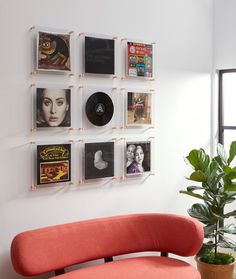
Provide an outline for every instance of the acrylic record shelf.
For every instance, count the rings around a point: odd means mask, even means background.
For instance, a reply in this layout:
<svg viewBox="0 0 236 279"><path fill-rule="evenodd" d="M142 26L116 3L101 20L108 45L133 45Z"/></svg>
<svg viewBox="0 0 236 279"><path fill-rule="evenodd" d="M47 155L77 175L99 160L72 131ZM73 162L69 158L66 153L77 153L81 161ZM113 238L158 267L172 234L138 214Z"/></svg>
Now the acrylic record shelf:
<svg viewBox="0 0 236 279"><path fill-rule="evenodd" d="M155 91L150 89L153 85L143 81L153 81L155 77L154 61L155 57L155 43L148 43L140 40L122 39L120 45L123 56L120 60L123 64L123 77L118 79L118 41L117 37L90 33L81 33L76 37L74 31L41 27L32 27L30 33L32 45L32 84L30 88L32 100L32 121L31 128L32 134L36 140L32 142L32 188L85 184L101 184L114 181L116 183L121 180L140 181L153 174L153 138L148 135L148 130L154 128L154 120L153 105L155 97ZM128 152L133 153L132 170L128 169ZM135 163L136 157L142 164ZM74 74L75 69L78 69L78 74ZM73 135L73 140L66 140ZM60 114L55 112L60 110ZM71 79L67 78L74 75Z"/></svg>

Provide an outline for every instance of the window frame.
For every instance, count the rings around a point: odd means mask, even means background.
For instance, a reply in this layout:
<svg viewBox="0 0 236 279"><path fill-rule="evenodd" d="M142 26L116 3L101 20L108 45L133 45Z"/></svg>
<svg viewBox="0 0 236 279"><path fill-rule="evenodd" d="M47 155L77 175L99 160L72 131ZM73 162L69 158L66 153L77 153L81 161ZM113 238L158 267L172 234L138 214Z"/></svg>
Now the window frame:
<svg viewBox="0 0 236 279"><path fill-rule="evenodd" d="M219 90L218 98L219 96L218 105L218 142L224 145L224 134L225 130L236 130L236 124L235 126L231 126L223 125L224 121L223 115L224 117L223 104L223 75L227 73L236 73L236 68L232 68L234 69L228 69L220 70L218 71L219 75Z"/></svg>

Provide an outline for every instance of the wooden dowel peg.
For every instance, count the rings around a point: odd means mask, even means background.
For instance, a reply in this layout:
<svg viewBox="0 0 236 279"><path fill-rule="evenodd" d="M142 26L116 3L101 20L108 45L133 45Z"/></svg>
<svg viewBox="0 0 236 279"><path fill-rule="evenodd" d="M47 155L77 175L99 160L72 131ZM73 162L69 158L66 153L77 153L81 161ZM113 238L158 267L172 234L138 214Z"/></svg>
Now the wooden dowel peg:
<svg viewBox="0 0 236 279"><path fill-rule="evenodd" d="M122 37L121 42L126 41L127 41L127 38L123 38Z"/></svg>
<svg viewBox="0 0 236 279"><path fill-rule="evenodd" d="M111 39L115 40L118 39L118 38L119 37L115 36Z"/></svg>
<svg viewBox="0 0 236 279"><path fill-rule="evenodd" d="M34 28L35 30L35 26L31 26L33 27L30 27L29 31L33 30Z"/></svg>
<svg viewBox="0 0 236 279"><path fill-rule="evenodd" d="M37 143L35 142L37 141L31 141L30 144L32 144L32 145Z"/></svg>
<svg viewBox="0 0 236 279"><path fill-rule="evenodd" d="M68 35L69 33L69 35L74 34L74 31L69 31Z"/></svg>
<svg viewBox="0 0 236 279"><path fill-rule="evenodd" d="M37 188L33 183L30 187L30 188L32 191L37 189Z"/></svg>
<svg viewBox="0 0 236 279"><path fill-rule="evenodd" d="M78 34L80 35L79 36L85 35L85 33L83 32Z"/></svg>

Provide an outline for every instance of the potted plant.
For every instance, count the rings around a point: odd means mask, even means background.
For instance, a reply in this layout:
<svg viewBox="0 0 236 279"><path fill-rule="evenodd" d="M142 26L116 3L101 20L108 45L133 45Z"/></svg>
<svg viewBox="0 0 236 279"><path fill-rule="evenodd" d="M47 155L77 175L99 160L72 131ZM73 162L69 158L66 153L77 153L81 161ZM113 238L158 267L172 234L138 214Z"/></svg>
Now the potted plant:
<svg viewBox="0 0 236 279"><path fill-rule="evenodd" d="M236 218L236 210L225 213L226 206L236 200L236 182L233 180L236 179L236 166L231 166L236 155L236 140L230 144L229 154L227 154L224 148L221 144L217 145L217 156L211 157L206 153L204 149L192 150L186 158L186 162L193 168L193 171L187 179L199 183L195 186L188 186L186 189L179 192L201 200L201 203L194 203L188 211L188 214L203 223L204 227L204 236L205 240L196 258L198 268L201 274L201 279L233 279L233 271L235 259L230 253L226 253L220 252L220 248L229 248L233 251L236 251L236 243L225 235L232 234L236 234L236 228L235 224L231 223L226 224L225 219Z"/></svg>

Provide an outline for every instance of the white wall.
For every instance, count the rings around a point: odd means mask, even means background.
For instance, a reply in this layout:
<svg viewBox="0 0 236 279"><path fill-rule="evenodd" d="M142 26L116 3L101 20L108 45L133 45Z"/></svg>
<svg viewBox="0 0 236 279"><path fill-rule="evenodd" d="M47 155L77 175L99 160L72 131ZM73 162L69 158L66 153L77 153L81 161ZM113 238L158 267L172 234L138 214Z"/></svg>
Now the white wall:
<svg viewBox="0 0 236 279"><path fill-rule="evenodd" d="M236 6L236 2L233 0L229 0L225 1L215 0L214 9L214 34L215 52L214 57L215 55L215 65L216 69L225 69L236 68L236 55L235 51L236 45L236 39L234 35L234 28L236 21L235 14Z"/></svg>
<svg viewBox="0 0 236 279"><path fill-rule="evenodd" d="M236 9L236 2L233 0L229 0L225 1L215 0L214 7L214 46L215 44L214 53L214 70L229 69L236 69L236 51L235 53L236 45L236 40L234 32L234 27L236 23L235 13ZM217 135L217 94L218 94L217 90L214 90L213 95L213 119L214 135ZM227 208L227 212L235 209L235 203L231 203ZM236 236L234 235L229 237L236 241ZM234 222L232 218L227 221L230 222ZM217 83L217 78L214 82Z"/></svg>
<svg viewBox="0 0 236 279"><path fill-rule="evenodd" d="M9 254L10 243L15 234L28 229L89 218L135 212L173 212L186 214L186 210L193 201L189 198L178 194L178 190L184 187L187 183L183 178L189 171L183 159L190 149L201 147L209 148L210 140L210 117L212 50L212 0L151 0L144 2L139 0L121 1L104 0L96 1L88 0L52 1L8 0L1 3L0 19L1 49L1 65L0 69L1 87L0 117L2 121L0 133L1 174L0 191L0 277L4 279L22 278L12 270ZM39 137L30 133L31 123L31 94L28 86L36 80L30 76L31 66L30 34L29 28L34 25L75 30L76 35L80 32L88 32L140 39L157 42L156 66L158 79L153 84L157 93L155 114L156 118L155 141L155 167L156 175L149 178L143 183L130 184L126 183L87 186L83 185L64 188L48 188L30 192L31 178L31 153L30 140ZM44 76L38 79L55 82L60 82L60 78ZM71 82L77 87L81 82L74 77ZM118 85L122 87L122 81L118 81ZM58 134L53 134L53 138L58 138ZM121 72L121 62L118 70ZM75 133L74 138L80 137Z"/></svg>

